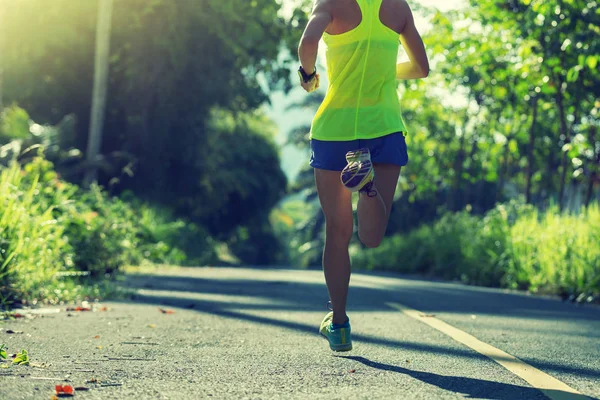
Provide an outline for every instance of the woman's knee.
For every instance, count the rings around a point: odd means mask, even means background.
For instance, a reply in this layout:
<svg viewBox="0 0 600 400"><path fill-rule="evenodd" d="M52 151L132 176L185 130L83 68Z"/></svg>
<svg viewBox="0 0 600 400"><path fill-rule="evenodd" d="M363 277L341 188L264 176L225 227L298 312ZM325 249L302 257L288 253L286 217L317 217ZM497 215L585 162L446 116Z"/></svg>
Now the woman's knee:
<svg viewBox="0 0 600 400"><path fill-rule="evenodd" d="M376 248L380 246L382 242L384 235L376 234L369 234L361 233L359 230L359 238L362 243L368 248Z"/></svg>
<svg viewBox="0 0 600 400"><path fill-rule="evenodd" d="M326 239L329 241L338 241L342 243L349 243L351 239L353 232L353 224L352 220L348 221L344 220L338 220L334 219L326 221Z"/></svg>

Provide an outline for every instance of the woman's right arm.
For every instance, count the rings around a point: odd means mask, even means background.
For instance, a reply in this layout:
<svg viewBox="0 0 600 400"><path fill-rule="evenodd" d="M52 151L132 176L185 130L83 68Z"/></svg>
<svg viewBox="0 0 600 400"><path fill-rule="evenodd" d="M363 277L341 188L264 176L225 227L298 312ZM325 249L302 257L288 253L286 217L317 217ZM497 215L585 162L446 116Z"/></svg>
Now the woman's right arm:
<svg viewBox="0 0 600 400"><path fill-rule="evenodd" d="M403 30L400 36L401 43L407 53L410 61L397 64L396 71L396 78L400 80L424 78L429 75L429 64L425 49L424 44L420 35L416 28L413 15L409 5L406 1L402 1L402 12L406 18L406 22Z"/></svg>

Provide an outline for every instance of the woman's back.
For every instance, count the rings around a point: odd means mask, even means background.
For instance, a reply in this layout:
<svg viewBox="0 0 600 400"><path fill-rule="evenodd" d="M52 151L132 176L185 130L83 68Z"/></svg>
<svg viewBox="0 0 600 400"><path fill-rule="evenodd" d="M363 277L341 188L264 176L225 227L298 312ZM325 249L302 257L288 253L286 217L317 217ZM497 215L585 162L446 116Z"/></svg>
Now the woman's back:
<svg viewBox="0 0 600 400"><path fill-rule="evenodd" d="M407 132L402 120L396 86L396 66L399 43L399 35L404 26L404 21L396 10L399 0L330 0L332 21L323 36L324 41L327 45L326 56L329 85L326 96L315 117L311 131L311 137L319 140L342 141L374 138L401 131Z"/></svg>
<svg viewBox="0 0 600 400"><path fill-rule="evenodd" d="M356 0L330 0L331 4L332 22L326 32L332 35L340 34L351 30L358 26L362 19L362 15L360 7ZM394 31L399 35L402 33L405 23L405 15L402 11L401 2L397 0L383 0L380 7L379 17L381 22L390 29Z"/></svg>

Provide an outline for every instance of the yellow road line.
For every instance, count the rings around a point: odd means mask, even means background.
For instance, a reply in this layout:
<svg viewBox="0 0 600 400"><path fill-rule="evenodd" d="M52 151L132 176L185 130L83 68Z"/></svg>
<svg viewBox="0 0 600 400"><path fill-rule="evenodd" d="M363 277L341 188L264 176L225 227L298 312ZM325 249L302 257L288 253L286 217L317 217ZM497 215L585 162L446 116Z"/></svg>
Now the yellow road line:
<svg viewBox="0 0 600 400"><path fill-rule="evenodd" d="M521 378L553 400L589 400L589 398L562 382L536 368L505 352L479 340L473 336L450 325L430 315L425 314L397 303L387 303L387 305L402 312L408 316L426 324L449 336L455 340L469 347L479 353L491 359Z"/></svg>

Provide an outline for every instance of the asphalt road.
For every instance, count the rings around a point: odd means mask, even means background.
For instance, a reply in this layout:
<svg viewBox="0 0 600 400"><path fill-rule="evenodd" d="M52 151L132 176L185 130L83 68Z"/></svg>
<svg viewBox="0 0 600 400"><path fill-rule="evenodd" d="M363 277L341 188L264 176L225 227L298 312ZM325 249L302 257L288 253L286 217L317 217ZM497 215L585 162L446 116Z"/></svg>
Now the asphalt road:
<svg viewBox="0 0 600 400"><path fill-rule="evenodd" d="M0 342L8 345L10 354L27 348L33 365L0 369L0 399L50 399L56 384L66 383L91 389L75 393L78 399L194 399L205 398L258 399L337 399L442 399L473 398L507 400L547 398L540 390L492 360L429 325L393 307L394 303L420 311L422 317L441 321L515 357L593 399L600 398L600 309L592 306L583 307L548 299L454 284L405 279L392 276L353 274L348 308L353 329L354 351L335 355L316 332L326 309L327 294L321 271L192 268L171 269L129 276L125 284L138 291L132 301L105 303L107 311L85 312L61 312L0 323ZM584 397L559 390L549 392L557 399L580 399ZM163 314L158 307L175 312Z"/></svg>

